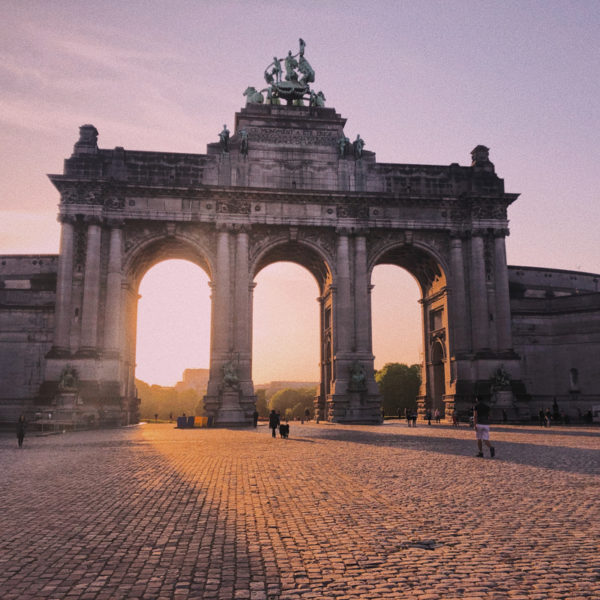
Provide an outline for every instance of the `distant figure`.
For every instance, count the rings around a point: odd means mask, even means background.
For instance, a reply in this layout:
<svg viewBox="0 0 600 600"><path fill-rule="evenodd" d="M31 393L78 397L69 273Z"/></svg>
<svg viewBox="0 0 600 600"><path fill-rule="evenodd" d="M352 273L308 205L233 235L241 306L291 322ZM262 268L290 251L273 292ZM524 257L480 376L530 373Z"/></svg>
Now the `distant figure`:
<svg viewBox="0 0 600 600"><path fill-rule="evenodd" d="M173 414L171 411L169 414L169 421L172 422L173 418Z"/></svg>
<svg viewBox="0 0 600 600"><path fill-rule="evenodd" d="M306 421L310 421L311 420L311 416L310 409L306 408L304 413L304 417Z"/></svg>
<svg viewBox="0 0 600 600"><path fill-rule="evenodd" d="M405 410L405 417L407 422L407 426L410 427L411 425L412 414L411 410L407 407Z"/></svg>
<svg viewBox="0 0 600 600"><path fill-rule="evenodd" d="M507 413L505 409L502 409L502 415L503 423L507 423L508 418Z"/></svg>
<svg viewBox="0 0 600 600"><path fill-rule="evenodd" d="M459 427L459 416L458 411L456 408L453 410L452 417L452 422L454 427Z"/></svg>
<svg viewBox="0 0 600 600"><path fill-rule="evenodd" d="M551 425L552 418L551 414L550 409L547 409L545 412L545 426L549 428Z"/></svg>
<svg viewBox="0 0 600 600"><path fill-rule="evenodd" d="M434 412L434 419L437 424L441 423L441 416L440 411L437 407Z"/></svg>
<svg viewBox="0 0 600 600"><path fill-rule="evenodd" d="M20 415L17 424L17 429L16 429L18 444L18 448L22 448L25 435L26 425L26 421L24 415Z"/></svg>
<svg viewBox="0 0 600 600"><path fill-rule="evenodd" d="M355 159L362 159L363 149L365 145L365 141L360 137L360 134L357 134L356 140L353 142L353 146L354 154Z"/></svg>
<svg viewBox="0 0 600 600"><path fill-rule="evenodd" d="M223 153L229 153L229 142L230 132L227 128L226 124L223 125L223 130L219 133L219 137L221 146Z"/></svg>
<svg viewBox="0 0 600 600"><path fill-rule="evenodd" d="M253 425L256 429L257 426L259 415L258 411L255 409L253 413Z"/></svg>
<svg viewBox="0 0 600 600"><path fill-rule="evenodd" d="M279 416L273 408L269 416L269 427L272 431L272 437L276 439L276 431L280 424L280 418Z"/></svg>
<svg viewBox="0 0 600 600"><path fill-rule="evenodd" d="M240 152L243 156L248 154L248 134L246 130L242 129L240 132Z"/></svg>
<svg viewBox="0 0 600 600"><path fill-rule="evenodd" d="M418 413L416 408L414 409L413 410L411 415L412 427L415 428L416 428L417 424L417 419Z"/></svg>
<svg viewBox="0 0 600 600"><path fill-rule="evenodd" d="M478 448L478 457L483 457L483 443L489 448L491 458L494 458L495 454L495 447L490 443L489 408L485 403L478 401L474 409L473 415L476 432L476 437Z"/></svg>
<svg viewBox="0 0 600 600"><path fill-rule="evenodd" d="M538 415L539 425L543 427L544 425L545 427L545 415L543 409L540 409L538 413Z"/></svg>
<svg viewBox="0 0 600 600"><path fill-rule="evenodd" d="M154 414L155 420L155 422L157 422L159 414L158 416L158 413L156 413Z"/></svg>
<svg viewBox="0 0 600 600"><path fill-rule="evenodd" d="M428 425L431 426L432 414L431 410L429 408L426 412L426 420L428 421Z"/></svg>
<svg viewBox="0 0 600 600"><path fill-rule="evenodd" d="M402 411L401 407L398 407L397 412L398 419L399 421L402 420Z"/></svg>

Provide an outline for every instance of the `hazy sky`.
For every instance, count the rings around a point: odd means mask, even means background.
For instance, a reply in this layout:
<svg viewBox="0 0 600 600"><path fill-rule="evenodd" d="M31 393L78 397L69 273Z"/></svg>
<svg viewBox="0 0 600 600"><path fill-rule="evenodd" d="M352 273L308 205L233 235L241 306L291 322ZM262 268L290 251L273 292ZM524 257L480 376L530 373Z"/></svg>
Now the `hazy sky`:
<svg viewBox="0 0 600 600"><path fill-rule="evenodd" d="M508 191L522 194L509 211L511 234L507 246L509 263L600 272L599 191L600 5L599 1L352 1L252 2L204 1L54 1L0 0L0 202L0 253L53 253L58 251L59 230L55 219L59 197L45 174L62 172L62 160L70 155L81 124L91 123L98 127L100 147L204 153L225 122L232 128L235 113L244 105L243 91L248 85L263 86L262 73L273 57L296 49L298 36L307 41L306 56L316 73L315 89L324 91L328 104L348 119L346 133L352 140L359 132L380 162L469 165L471 148L484 143ZM303 269L274 265L258 276L255 294L255 380L315 378L318 373L316 284ZM150 271L142 284L138 373L142 379L168 383L177 379L183 367L207 367L208 288L204 274L195 268L182 273L171 263L163 264L176 282L198 287L164 296L169 284L159 277L160 266ZM417 361L420 350L416 285L405 272L381 269L375 273L375 351L378 367L390 360ZM175 304L185 297L201 321L180 331L168 327L173 349L151 327L185 310ZM161 310L143 317L153 298ZM190 331L199 332L196 344Z"/></svg>

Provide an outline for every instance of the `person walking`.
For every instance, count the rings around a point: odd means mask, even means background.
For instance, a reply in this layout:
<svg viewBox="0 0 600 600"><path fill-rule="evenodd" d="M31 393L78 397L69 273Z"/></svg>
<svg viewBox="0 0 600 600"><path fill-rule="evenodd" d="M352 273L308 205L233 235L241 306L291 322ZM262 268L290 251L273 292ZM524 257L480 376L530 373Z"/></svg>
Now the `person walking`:
<svg viewBox="0 0 600 600"><path fill-rule="evenodd" d="M17 429L16 429L18 444L18 448L22 448L25 435L26 423L24 415L20 415L17 424Z"/></svg>
<svg viewBox="0 0 600 600"><path fill-rule="evenodd" d="M259 415L258 411L255 409L253 413L253 424L254 428L256 428L258 423Z"/></svg>
<svg viewBox="0 0 600 600"><path fill-rule="evenodd" d="M483 457L483 443L489 448L491 458L494 458L495 454L495 449L490 440L489 407L488 405L479 400L478 399L473 412L473 417L476 433L476 437L478 448L478 457Z"/></svg>
<svg viewBox="0 0 600 600"><path fill-rule="evenodd" d="M269 427L272 431L272 437L276 439L276 431L280 424L280 420L279 416L273 408L269 416Z"/></svg>

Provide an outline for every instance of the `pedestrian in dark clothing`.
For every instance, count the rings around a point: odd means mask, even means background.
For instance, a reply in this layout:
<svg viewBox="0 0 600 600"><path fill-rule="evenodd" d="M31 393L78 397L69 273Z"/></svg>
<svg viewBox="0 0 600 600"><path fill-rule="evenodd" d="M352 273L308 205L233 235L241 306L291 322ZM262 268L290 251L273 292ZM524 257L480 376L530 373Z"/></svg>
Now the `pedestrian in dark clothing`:
<svg viewBox="0 0 600 600"><path fill-rule="evenodd" d="M538 413L539 425L541 426L545 426L545 415L543 409L540 409Z"/></svg>
<svg viewBox="0 0 600 600"><path fill-rule="evenodd" d="M255 409L253 413L253 425L256 429L257 426L259 415L258 411Z"/></svg>
<svg viewBox="0 0 600 600"><path fill-rule="evenodd" d="M405 410L405 414L407 423L407 426L410 427L411 425L412 414L411 410L407 407Z"/></svg>
<svg viewBox="0 0 600 600"><path fill-rule="evenodd" d="M479 400L474 409L473 415L476 432L476 436L479 453L478 451L477 457L483 457L483 442L490 449L490 457L494 459L495 453L495 449L492 445L489 439L490 430L489 423L489 406Z"/></svg>
<svg viewBox="0 0 600 600"><path fill-rule="evenodd" d="M276 431L280 424L280 418L279 416L273 408L269 416L269 427L272 431L272 437L276 439Z"/></svg>
<svg viewBox="0 0 600 600"><path fill-rule="evenodd" d="M430 409L426 411L426 419L428 422L429 427L431 424L432 414Z"/></svg>
<svg viewBox="0 0 600 600"><path fill-rule="evenodd" d="M399 421L402 420L402 411L401 407L398 407L397 412L398 419Z"/></svg>
<svg viewBox="0 0 600 600"><path fill-rule="evenodd" d="M17 424L17 428L16 433L17 431L18 448L22 448L24 437L25 437L26 423L24 415L20 415Z"/></svg>
<svg viewBox="0 0 600 600"><path fill-rule="evenodd" d="M417 409L414 409L412 412L411 419L413 428L414 427L416 427L417 417L418 416Z"/></svg>

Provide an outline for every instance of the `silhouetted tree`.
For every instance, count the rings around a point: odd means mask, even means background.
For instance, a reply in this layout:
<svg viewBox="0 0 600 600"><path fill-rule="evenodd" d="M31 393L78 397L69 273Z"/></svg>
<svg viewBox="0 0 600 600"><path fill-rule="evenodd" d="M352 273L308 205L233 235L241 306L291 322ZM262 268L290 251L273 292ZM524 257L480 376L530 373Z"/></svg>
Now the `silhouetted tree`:
<svg viewBox="0 0 600 600"><path fill-rule="evenodd" d="M295 389L289 388L277 392L270 398L269 405L269 410L273 409L280 412L282 417L289 419L301 418L304 414L307 407L312 413L314 408L314 398L316 394L316 388L299 388Z"/></svg>
<svg viewBox="0 0 600 600"><path fill-rule="evenodd" d="M416 364L409 366L402 363L386 363L382 369L376 372L375 377L380 392L383 398L383 407L385 414L396 415L399 408L403 409L415 407L421 382L421 366Z"/></svg>
<svg viewBox="0 0 600 600"><path fill-rule="evenodd" d="M269 410L266 398L266 389L257 389L256 392L257 399L256 404L256 409L258 412L260 418L268 418Z"/></svg>
<svg viewBox="0 0 600 600"><path fill-rule="evenodd" d="M175 388L156 385L150 385L140 380L136 380L136 385L139 397L141 401L140 406L140 417L143 419L153 419L155 414L158 414L160 419L167 419L170 413L176 416L183 414L199 416L203 414L203 406L202 395L192 389L187 389L179 392Z"/></svg>

